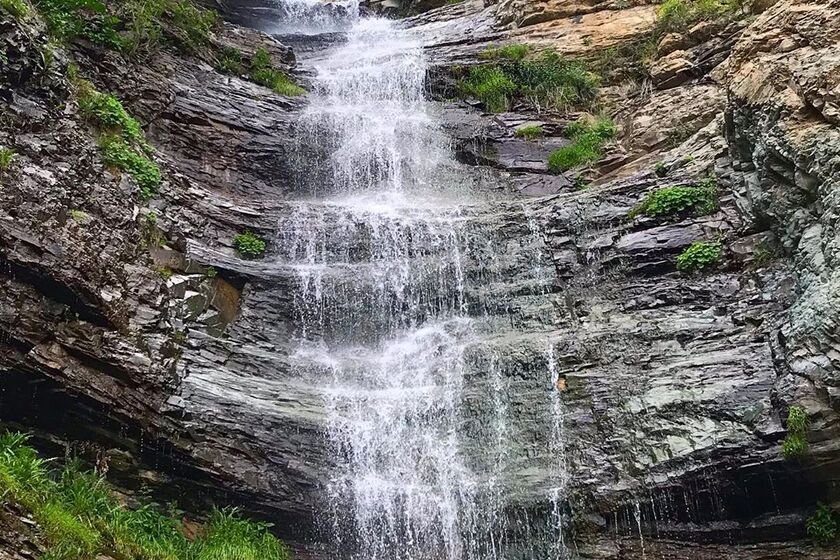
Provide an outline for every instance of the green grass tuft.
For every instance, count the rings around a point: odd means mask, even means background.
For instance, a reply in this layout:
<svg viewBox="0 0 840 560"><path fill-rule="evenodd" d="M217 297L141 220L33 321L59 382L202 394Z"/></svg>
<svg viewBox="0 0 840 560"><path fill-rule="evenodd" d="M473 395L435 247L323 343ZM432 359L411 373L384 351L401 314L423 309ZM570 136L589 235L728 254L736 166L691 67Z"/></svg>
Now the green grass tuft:
<svg viewBox="0 0 840 560"><path fill-rule="evenodd" d="M194 540L189 540L182 534L180 521L157 511L148 504L132 510L120 504L104 480L93 473L84 471L72 461L60 471L50 472L47 465L27 443L27 437L17 433L0 434L0 489L3 499L16 503L30 511L43 531L47 548L41 560L89 560L100 554L128 560L288 560L287 548L269 533L268 525L243 519L235 509L213 510L206 525Z"/></svg>
<svg viewBox="0 0 840 560"><path fill-rule="evenodd" d="M270 535L268 531L268 525L249 522L239 517L236 509L228 508L220 510L214 510L207 524L206 534L198 550L197 560L286 560L289 556L286 547Z"/></svg>
<svg viewBox="0 0 840 560"><path fill-rule="evenodd" d="M156 193L161 181L161 175L159 167L143 153L128 144L120 136L106 136L101 139L100 144L103 160L106 164L117 168L128 173L134 178L141 190L141 194L144 199L148 199Z"/></svg>
<svg viewBox="0 0 840 560"><path fill-rule="evenodd" d="M517 86L498 65L478 66L470 69L468 77L458 85L463 95L474 96L483 104L487 111L496 113L505 111L509 108L511 100L517 90Z"/></svg>
<svg viewBox="0 0 840 560"><path fill-rule="evenodd" d="M219 52L217 59L217 67L222 72L237 75L245 74L243 63L243 56L241 51L235 48L225 47Z"/></svg>
<svg viewBox="0 0 840 560"><path fill-rule="evenodd" d="M545 109L560 111L579 106L587 106L595 99L600 79L580 62L565 59L549 49L535 55L527 45L512 45L483 51L482 58L494 61L494 64L471 67L465 78L458 83L461 96L473 96L480 100L489 112L499 112L507 110L514 99L524 100L540 110Z"/></svg>
<svg viewBox="0 0 840 560"><path fill-rule="evenodd" d="M716 242L697 241L693 243L680 254L677 256L676 263L677 269L683 272L694 272L704 270L710 268L719 263L721 256L721 245Z"/></svg>
<svg viewBox="0 0 840 560"><path fill-rule="evenodd" d="M261 257L265 253L266 247L266 242L251 232L248 231L238 234L234 237L233 242L234 247L239 254L244 258L249 259L255 259Z"/></svg>
<svg viewBox="0 0 840 560"><path fill-rule="evenodd" d="M608 118L602 117L597 119L592 123L581 121L574 122L568 125L565 132L574 142L570 145L562 147L551 154L548 161L549 169L554 173L560 173L581 165L591 163L598 160L602 155L602 146L616 135L616 128L613 122Z"/></svg>
<svg viewBox="0 0 840 560"><path fill-rule="evenodd" d="M305 94L306 90L293 82L287 75L273 68L269 53L263 48L259 48L252 57L251 62L250 77L252 81L269 88L281 95L290 96L297 96Z"/></svg>
<svg viewBox="0 0 840 560"><path fill-rule="evenodd" d="M544 133L543 127L539 125L528 125L516 129L514 133L515 137L519 138L523 138L529 140L533 140L537 138L542 137Z"/></svg>
<svg viewBox="0 0 840 560"><path fill-rule="evenodd" d="M804 408L794 405L789 408L787 420L787 434L782 444L782 454L787 459L793 459L803 456L808 450L807 432L810 425L810 420Z"/></svg>

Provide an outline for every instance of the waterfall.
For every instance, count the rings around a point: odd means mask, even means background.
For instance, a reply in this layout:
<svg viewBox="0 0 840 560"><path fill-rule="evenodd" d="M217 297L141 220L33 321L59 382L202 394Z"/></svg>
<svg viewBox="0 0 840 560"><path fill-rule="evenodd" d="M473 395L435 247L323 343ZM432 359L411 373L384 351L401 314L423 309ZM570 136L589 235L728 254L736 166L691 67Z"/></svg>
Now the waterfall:
<svg viewBox="0 0 840 560"><path fill-rule="evenodd" d="M315 87L298 127L300 186L278 226L279 261L293 279L297 345L293 360L297 376L324 380L328 446L335 463L324 490L329 516L326 525L342 554L361 560L486 559L520 557L536 557L536 546L527 537L556 530L564 482L545 481L546 528L509 505L508 496L516 490L516 474L531 468L512 443L518 436L510 422L512 372L524 362L543 371L536 413L553 416L559 411L552 363L546 371L545 340L533 341L551 307L544 297L555 281L541 234L523 202L500 196L497 180L455 162L448 140L430 114L423 90L427 66L421 42L385 18L357 18L347 32L346 41L309 61L316 71ZM556 534L540 545L552 559L567 557L562 538ZM540 434L542 457L557 452L556 433ZM547 476L553 477L562 459L549 457L553 464Z"/></svg>

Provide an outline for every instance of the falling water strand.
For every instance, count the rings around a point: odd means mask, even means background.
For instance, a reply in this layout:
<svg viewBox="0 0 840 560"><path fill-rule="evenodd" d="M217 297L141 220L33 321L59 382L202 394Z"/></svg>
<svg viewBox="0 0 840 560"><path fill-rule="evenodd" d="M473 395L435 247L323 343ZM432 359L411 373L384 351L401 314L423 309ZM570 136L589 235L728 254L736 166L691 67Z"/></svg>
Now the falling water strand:
<svg viewBox="0 0 840 560"><path fill-rule="evenodd" d="M509 467L508 364L492 346L506 340L499 330L513 328L505 316L514 296L546 294L553 280L549 265L530 261L546 251L537 224L521 204L495 199L478 188L484 179L456 163L450 152L449 141L428 113L423 91L427 65L421 43L382 18L361 18L351 24L345 42L310 62L317 72L313 92L298 127L300 178L295 198L285 204L277 238L278 263L290 282L297 346L291 362L302 379L324 379L329 454L336 464L326 489L330 519L325 522L341 554L361 560L490 560L504 557L511 530L505 512ZM469 383L478 383L490 393L487 422L474 420L468 403L477 398Z"/></svg>

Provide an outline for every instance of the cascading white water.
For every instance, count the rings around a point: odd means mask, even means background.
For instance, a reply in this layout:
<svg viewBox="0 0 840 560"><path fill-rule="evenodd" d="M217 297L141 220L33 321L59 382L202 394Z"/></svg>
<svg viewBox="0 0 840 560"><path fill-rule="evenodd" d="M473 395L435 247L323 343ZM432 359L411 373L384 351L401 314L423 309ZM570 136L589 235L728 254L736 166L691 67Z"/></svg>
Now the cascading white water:
<svg viewBox="0 0 840 560"><path fill-rule="evenodd" d="M447 139L429 115L424 95L426 63L421 45L385 19L363 18L353 23L345 43L311 62L317 71L316 88L298 129L301 146L318 146L320 157L313 160L311 150L301 155L302 187L279 225L280 260L295 280L294 295L299 346L293 360L302 378L315 371L329 379L326 395L329 444L337 465L327 488L333 536L341 550L360 560L488 559L506 557L510 528L505 495L511 490L505 473L513 461L509 450L507 350L513 295L544 294L554 279L550 267L542 265L543 242L521 203L494 199L477 187L478 176L454 162ZM483 398L481 391L488 391L491 422L476 423L470 404ZM552 558L566 557L561 539L552 549ZM561 484L556 485L552 503L559 507Z"/></svg>

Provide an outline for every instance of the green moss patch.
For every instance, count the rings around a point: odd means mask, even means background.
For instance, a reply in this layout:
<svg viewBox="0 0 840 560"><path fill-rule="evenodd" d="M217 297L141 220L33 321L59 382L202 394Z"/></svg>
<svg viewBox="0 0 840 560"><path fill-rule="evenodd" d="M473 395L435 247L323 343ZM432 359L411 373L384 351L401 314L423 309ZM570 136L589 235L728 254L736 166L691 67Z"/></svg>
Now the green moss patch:
<svg viewBox="0 0 840 560"><path fill-rule="evenodd" d="M256 51L251 60L249 75L252 81L269 88L281 95L290 96L297 96L305 94L306 90L296 84L286 75L273 67L270 56L265 49L261 48Z"/></svg>

